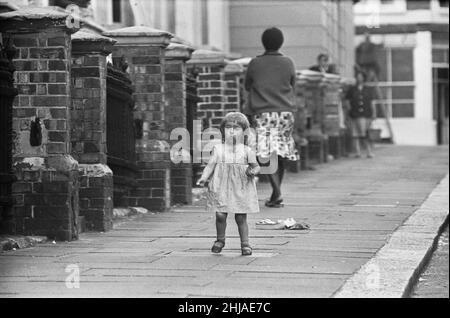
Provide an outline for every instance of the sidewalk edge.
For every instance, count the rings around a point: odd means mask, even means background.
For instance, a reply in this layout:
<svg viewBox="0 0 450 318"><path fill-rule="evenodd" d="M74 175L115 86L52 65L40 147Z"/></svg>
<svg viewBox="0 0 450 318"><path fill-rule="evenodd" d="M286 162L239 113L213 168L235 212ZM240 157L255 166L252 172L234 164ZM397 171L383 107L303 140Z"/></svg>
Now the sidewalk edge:
<svg viewBox="0 0 450 318"><path fill-rule="evenodd" d="M429 262L432 256L438 245L441 236L445 229L449 223L449 217L448 214L445 220L441 225L435 238L434 238L432 246L430 246L423 259L418 266L411 277L408 283L402 296L404 298L408 298L413 291L414 286L417 282L421 274Z"/></svg>
<svg viewBox="0 0 450 318"><path fill-rule="evenodd" d="M427 197L420 207L395 231L391 234L386 244L366 263L345 282L331 297L337 298L399 298L407 296L411 290L418 276L431 257L443 228L448 221L449 205L449 172L445 176Z"/></svg>

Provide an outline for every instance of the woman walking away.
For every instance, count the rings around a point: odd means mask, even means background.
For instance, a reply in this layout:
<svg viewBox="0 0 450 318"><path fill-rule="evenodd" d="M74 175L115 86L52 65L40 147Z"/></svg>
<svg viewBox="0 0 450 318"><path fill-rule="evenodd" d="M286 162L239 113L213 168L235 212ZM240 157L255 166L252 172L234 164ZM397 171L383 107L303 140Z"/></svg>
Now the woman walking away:
<svg viewBox="0 0 450 318"><path fill-rule="evenodd" d="M207 209L216 214L216 223L217 239L214 243L211 250L215 253L220 253L225 244L225 235L227 215L230 213L234 215L237 224L241 242L241 255L252 255L252 249L249 243L249 234L247 220L247 213L259 213L259 208L255 178L260 169L256 159L256 155L244 141L244 136L250 125L248 120L244 114L237 112L231 112L226 115L221 124L220 128L223 140L221 144L213 147L212 154L197 184L203 187L208 181Z"/></svg>
<svg viewBox="0 0 450 318"><path fill-rule="evenodd" d="M257 148L256 153L260 161L266 161L273 156L278 159L278 169L273 173L268 175L273 190L270 199L264 204L269 207L281 207L283 200L281 192L281 186L284 175L284 168L285 160L299 160L299 155L292 135L294 127L294 93L296 74L294 62L288 57L279 52L284 40L282 31L274 27L264 31L262 35L262 43L265 49L264 53L251 60L248 66L245 82L245 89L249 91L248 102L248 113L253 115L257 134Z"/></svg>
<svg viewBox="0 0 450 318"><path fill-rule="evenodd" d="M374 100L379 98L374 87L366 86L366 75L362 72L358 72L356 75L356 85L349 88L346 97L350 105L349 110L349 114L351 125L351 129L355 151L356 151L356 157L361 157L361 142L367 151L367 158L373 158L372 146L368 134L371 125L376 115Z"/></svg>

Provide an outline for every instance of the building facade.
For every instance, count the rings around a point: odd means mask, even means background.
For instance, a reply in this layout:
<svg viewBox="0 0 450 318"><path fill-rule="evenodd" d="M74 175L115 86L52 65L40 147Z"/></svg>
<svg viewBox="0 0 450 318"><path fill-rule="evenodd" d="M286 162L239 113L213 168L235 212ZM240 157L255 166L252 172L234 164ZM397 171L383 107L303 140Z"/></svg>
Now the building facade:
<svg viewBox="0 0 450 318"><path fill-rule="evenodd" d="M254 56L262 53L261 34L267 27L278 26L284 31L285 41L282 51L294 59L297 69L306 69L315 63L318 53L328 53L331 61L336 65L340 74L344 76L351 76L354 62L353 40L354 31L352 7L353 3L349 0L337 1L314 1L310 0L298 1L283 1L248 0L244 1L230 1L230 45L231 51L240 53L245 56Z"/></svg>
<svg viewBox="0 0 450 318"><path fill-rule="evenodd" d="M400 144L425 145L448 144L448 74L449 44L448 40L449 24L449 12L448 1L432 0L428 1L382 0L366 0L357 2L354 8L356 30L355 43L356 48L368 39L376 48L376 58L379 69L378 78L383 100L379 102L386 104L386 111L392 127L395 143ZM388 130L384 120L378 119L375 124L382 129L382 136L388 136Z"/></svg>
<svg viewBox="0 0 450 318"><path fill-rule="evenodd" d="M263 0L90 0L88 8L94 22L107 29L114 29L130 26L145 26L168 31L197 48L207 48L231 54L230 58L243 56L254 57L262 52L260 38L264 29L273 26L281 27L285 34L285 43L282 51L293 58L298 69L305 69L316 63L317 54L328 53L332 62L337 66L340 74L351 77L354 59L353 46L354 27L353 22L352 0L333 1L329 0L285 0L281 1ZM47 3L52 4L56 0L36 0L43 4Z"/></svg>

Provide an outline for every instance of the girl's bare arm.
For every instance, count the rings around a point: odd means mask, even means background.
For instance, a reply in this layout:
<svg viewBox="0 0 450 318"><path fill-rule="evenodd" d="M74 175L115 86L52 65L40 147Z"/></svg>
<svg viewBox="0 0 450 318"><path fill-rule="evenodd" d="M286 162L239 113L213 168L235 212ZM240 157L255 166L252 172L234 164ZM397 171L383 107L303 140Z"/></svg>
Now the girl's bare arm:
<svg viewBox="0 0 450 318"><path fill-rule="evenodd" d="M204 169L202 175L200 179L198 180L197 185L204 186L204 185L209 178L213 172L215 168L217 162L216 157L217 159L217 155L216 153L217 151L215 147L214 147L208 163Z"/></svg>
<svg viewBox="0 0 450 318"><path fill-rule="evenodd" d="M260 171L260 167L256 159L256 155L254 151L250 148L248 148L248 164L249 166L247 170L247 175L252 176L253 176L257 175Z"/></svg>

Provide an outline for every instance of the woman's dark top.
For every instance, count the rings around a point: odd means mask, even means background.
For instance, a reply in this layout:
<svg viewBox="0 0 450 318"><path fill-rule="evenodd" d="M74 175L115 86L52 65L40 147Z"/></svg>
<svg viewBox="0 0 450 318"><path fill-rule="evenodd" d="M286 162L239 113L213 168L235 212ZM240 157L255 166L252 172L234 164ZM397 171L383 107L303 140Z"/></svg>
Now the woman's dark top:
<svg viewBox="0 0 450 318"><path fill-rule="evenodd" d="M252 59L248 66L245 81L245 89L249 91L248 100L248 110L249 114L259 114L265 112L272 112L295 111L294 104L295 97L294 92L296 77L296 72L294 63L292 59L277 52L265 52L265 53Z"/></svg>
<svg viewBox="0 0 450 318"><path fill-rule="evenodd" d="M350 105L349 116L352 118L360 118L362 117L367 118L371 118L373 115L372 105L372 101L378 98L376 91L373 87L368 86L364 85L361 91L356 85L349 88L348 92L346 94L346 99L349 100Z"/></svg>

